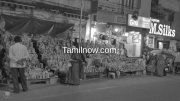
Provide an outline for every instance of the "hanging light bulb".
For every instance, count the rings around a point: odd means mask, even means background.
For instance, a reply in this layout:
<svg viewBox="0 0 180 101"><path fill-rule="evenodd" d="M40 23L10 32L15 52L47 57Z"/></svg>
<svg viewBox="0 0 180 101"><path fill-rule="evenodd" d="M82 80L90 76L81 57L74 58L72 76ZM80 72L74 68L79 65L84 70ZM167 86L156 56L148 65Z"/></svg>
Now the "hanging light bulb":
<svg viewBox="0 0 180 101"><path fill-rule="evenodd" d="M115 28L114 31L117 32L119 31L119 28Z"/></svg>

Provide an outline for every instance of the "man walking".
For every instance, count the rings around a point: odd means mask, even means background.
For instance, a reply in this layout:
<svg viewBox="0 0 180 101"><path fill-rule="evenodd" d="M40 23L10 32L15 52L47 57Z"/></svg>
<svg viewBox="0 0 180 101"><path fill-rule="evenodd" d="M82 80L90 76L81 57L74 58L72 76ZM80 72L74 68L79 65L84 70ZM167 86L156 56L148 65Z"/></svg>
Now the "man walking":
<svg viewBox="0 0 180 101"><path fill-rule="evenodd" d="M19 82L21 83L23 90L23 91L27 91L28 89L25 75L25 71L26 63L25 65L26 60L29 56L28 50L27 50L26 46L25 46L21 43L22 41L20 36L15 36L14 40L15 42L15 44L10 47L9 50L10 65L12 77L14 89L14 93L19 93L20 91Z"/></svg>

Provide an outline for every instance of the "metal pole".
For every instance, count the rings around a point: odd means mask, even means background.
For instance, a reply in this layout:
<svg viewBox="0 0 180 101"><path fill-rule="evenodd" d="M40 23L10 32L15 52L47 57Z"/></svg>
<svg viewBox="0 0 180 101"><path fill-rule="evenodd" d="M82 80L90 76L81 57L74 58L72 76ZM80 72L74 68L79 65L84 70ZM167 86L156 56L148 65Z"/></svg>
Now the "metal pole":
<svg viewBox="0 0 180 101"><path fill-rule="evenodd" d="M81 0L81 9L80 18L79 31L79 46L81 43L81 38L82 26L82 19L83 7L83 0Z"/></svg>
<svg viewBox="0 0 180 101"><path fill-rule="evenodd" d="M91 37L91 28L92 26L91 27L92 23L91 17L92 18L90 14L90 20L89 18L90 22L90 26L89 35L89 39L87 40L91 41L92 40Z"/></svg>

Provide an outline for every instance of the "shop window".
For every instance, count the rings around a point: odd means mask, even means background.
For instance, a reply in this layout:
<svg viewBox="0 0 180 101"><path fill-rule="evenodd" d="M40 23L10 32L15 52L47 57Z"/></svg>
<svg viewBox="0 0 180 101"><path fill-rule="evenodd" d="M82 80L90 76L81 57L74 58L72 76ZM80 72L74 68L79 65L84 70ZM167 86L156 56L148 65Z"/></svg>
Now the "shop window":
<svg viewBox="0 0 180 101"><path fill-rule="evenodd" d="M164 50L165 49L169 49L169 43L168 42L164 42L163 45Z"/></svg>
<svg viewBox="0 0 180 101"><path fill-rule="evenodd" d="M153 37L149 37L148 44L153 44Z"/></svg>
<svg viewBox="0 0 180 101"><path fill-rule="evenodd" d="M163 42L158 42L158 47L159 49L163 49Z"/></svg>
<svg viewBox="0 0 180 101"><path fill-rule="evenodd" d="M158 49L169 49L169 45L170 45L169 41L158 41L158 45L157 43L158 47Z"/></svg>
<svg viewBox="0 0 180 101"><path fill-rule="evenodd" d="M130 57L140 57L141 55L141 43L142 37L140 33L141 32L136 32L132 31L128 33L127 38L127 44L126 42L125 47L127 51L127 56Z"/></svg>

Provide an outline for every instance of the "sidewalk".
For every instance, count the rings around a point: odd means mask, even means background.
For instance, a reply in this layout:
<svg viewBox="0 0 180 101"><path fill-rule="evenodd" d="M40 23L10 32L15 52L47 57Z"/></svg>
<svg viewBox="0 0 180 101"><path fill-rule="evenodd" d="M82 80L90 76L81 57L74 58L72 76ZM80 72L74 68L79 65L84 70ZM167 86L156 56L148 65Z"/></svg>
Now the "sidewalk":
<svg viewBox="0 0 180 101"><path fill-rule="evenodd" d="M82 80L80 86L74 86L57 84L53 85L39 84L34 84L30 86L29 87L29 91L27 92L22 92L19 94L15 94L11 93L10 98L7 100L10 101L51 101L49 100L44 100L47 98L57 99L52 101L60 101L56 98L63 98L66 96L72 96L76 98L73 94L77 94L82 97L82 94L91 93L91 96L93 93L93 96L98 96L95 94L97 91L100 92L106 93L102 91L104 90L108 90L105 92L114 91L111 89L115 89L116 88L120 90L118 91L121 91L125 89L130 90L129 88L135 87L135 89L137 89L136 86L138 87L147 86L153 86L153 85L157 86L157 84L163 84L164 86L164 82L168 82L175 81L179 83L180 79L180 77L178 76L157 77L152 76L138 76L132 77L133 76L128 77L124 77L117 79L98 79ZM120 92L116 91L119 93L123 93L124 92ZM73 100L71 101L75 101L77 100ZM0 100L0 101L4 101L2 100Z"/></svg>
<svg viewBox="0 0 180 101"><path fill-rule="evenodd" d="M122 77L114 79L106 78L99 78L85 79L80 81L81 83L81 85L85 85L90 84L97 83L105 81L113 80L124 79L136 78L143 77L149 77L147 76L122 76ZM40 83L36 84L32 84L28 85L30 91L41 89L48 88L49 87L60 86L65 87L63 86L68 86L70 85L62 84L58 83L53 85L43 83ZM1 93L5 91L9 91L12 92L13 91L13 87L11 83L11 85L1 84L0 85L0 91Z"/></svg>
<svg viewBox="0 0 180 101"><path fill-rule="evenodd" d="M157 77L151 76L142 76L138 77L125 77L117 79L97 79L85 80L81 81L81 85L79 86L67 86L58 84L56 85L31 85L29 91L24 93L25 92L23 92L19 94L11 94L10 98L6 101L60 101L58 100L67 101L111 101L108 98L119 98L123 100L122 101L133 101L131 100L130 100L134 95L138 96L142 94L143 95L147 93L148 93L152 94L151 98L152 97L154 93L162 91L161 95L162 94L166 91L165 90L169 91L178 92L180 81L180 77L178 76ZM145 100L148 101L165 101L163 100ZM119 101L119 99L114 100L110 99L113 101ZM134 92L132 95L128 93L130 92ZM142 101L144 100L132 100L134 101ZM94 98L98 97L97 98L99 99L92 99ZM180 101L180 100L172 100L175 101ZM123 96L126 96L126 98L123 98ZM122 99L127 99L129 100L124 100ZM174 91L172 90L177 90L178 91ZM167 101L169 100L164 100Z"/></svg>

